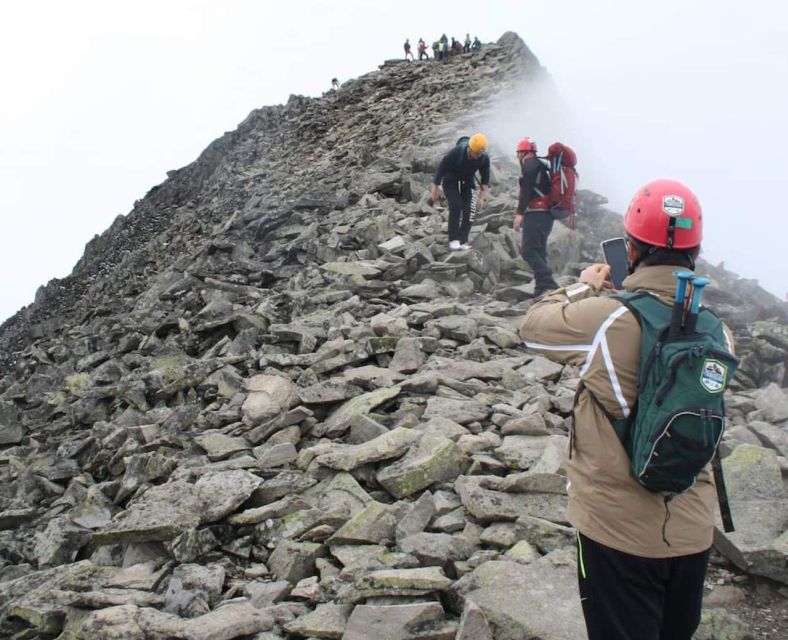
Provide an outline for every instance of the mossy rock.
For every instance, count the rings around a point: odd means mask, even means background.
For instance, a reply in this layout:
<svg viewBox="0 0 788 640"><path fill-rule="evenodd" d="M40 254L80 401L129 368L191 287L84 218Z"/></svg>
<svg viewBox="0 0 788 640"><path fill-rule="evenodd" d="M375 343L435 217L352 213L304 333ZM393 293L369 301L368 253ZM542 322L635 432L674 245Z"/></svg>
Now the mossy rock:
<svg viewBox="0 0 788 640"><path fill-rule="evenodd" d="M76 373L66 378L64 382L64 389L69 393L74 394L87 388L90 383L90 378L89 374L83 372L81 373Z"/></svg>

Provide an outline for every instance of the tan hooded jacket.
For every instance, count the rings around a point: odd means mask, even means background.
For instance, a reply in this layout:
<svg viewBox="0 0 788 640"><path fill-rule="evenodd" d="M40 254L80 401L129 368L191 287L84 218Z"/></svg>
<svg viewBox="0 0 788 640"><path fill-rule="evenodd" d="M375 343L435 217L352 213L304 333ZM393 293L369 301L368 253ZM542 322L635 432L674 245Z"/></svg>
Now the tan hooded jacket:
<svg viewBox="0 0 788 640"><path fill-rule="evenodd" d="M712 545L716 489L708 469L701 472L693 486L666 504L661 495L649 491L637 483L630 473L629 459L608 418L591 396L589 390L615 419L623 418L635 406L640 343L640 328L637 320L627 308L614 298L600 296L590 285L579 283L552 292L533 305L522 322L520 334L527 346L556 361L580 366L585 389L579 395L574 414L575 433L571 456L566 459L569 492L568 521L583 534L601 544L626 553L649 558L675 557L704 551ZM653 266L640 268L623 282L627 291L648 290L670 303L677 288L672 266ZM729 350L733 351L731 336L726 326Z"/></svg>

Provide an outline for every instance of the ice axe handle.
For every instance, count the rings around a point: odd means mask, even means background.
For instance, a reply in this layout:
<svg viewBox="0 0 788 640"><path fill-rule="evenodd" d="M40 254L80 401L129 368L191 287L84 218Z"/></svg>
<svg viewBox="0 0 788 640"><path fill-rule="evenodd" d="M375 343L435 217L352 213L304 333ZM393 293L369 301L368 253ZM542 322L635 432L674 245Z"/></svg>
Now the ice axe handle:
<svg viewBox="0 0 788 640"><path fill-rule="evenodd" d="M670 325L669 336L674 337L680 335L684 312L685 299L687 282L695 276L692 272L684 271L674 271L673 275L677 280L677 285Z"/></svg>

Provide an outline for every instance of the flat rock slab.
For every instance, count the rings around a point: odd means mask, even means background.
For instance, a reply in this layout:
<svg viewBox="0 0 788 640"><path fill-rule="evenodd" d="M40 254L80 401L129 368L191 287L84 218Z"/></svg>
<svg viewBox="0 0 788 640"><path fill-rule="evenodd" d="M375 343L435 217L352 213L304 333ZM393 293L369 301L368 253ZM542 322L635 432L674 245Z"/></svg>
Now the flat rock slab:
<svg viewBox="0 0 788 640"><path fill-rule="evenodd" d="M98 584L103 584L115 570L111 568L96 566L92 562L86 560L42 571L36 571L15 579L0 582L0 602L6 603L6 614L20 618L40 632L53 635L59 634L62 629L65 616L65 605L54 598L53 593L60 590L90 590Z"/></svg>
<svg viewBox="0 0 788 640"><path fill-rule="evenodd" d="M398 385L386 388L380 388L347 401L335 410L322 424L315 428L316 435L326 435L343 432L349 428L357 415L365 415L382 404L398 396L400 392Z"/></svg>
<svg viewBox="0 0 788 640"><path fill-rule="evenodd" d="M249 599L253 606L260 609L270 606L285 599L293 589L293 585L285 580L279 580L271 582L256 580L248 583L244 587L244 593Z"/></svg>
<svg viewBox="0 0 788 640"><path fill-rule="evenodd" d="M420 532L407 537L400 541L399 548L402 552L416 556L425 565L443 566L447 561L466 560L471 554L474 548L469 542L461 537L440 533L432 533Z"/></svg>
<svg viewBox="0 0 788 640"><path fill-rule="evenodd" d="M418 299L431 300L441 297L442 293L440 286L434 280L426 279L420 283L406 287L399 292L399 298L406 300L414 300Z"/></svg>
<svg viewBox="0 0 788 640"><path fill-rule="evenodd" d="M381 469L377 475L378 481L394 496L399 499L412 495L436 483L452 480L462 473L467 460L456 443L442 435L432 432L425 432L419 443L415 446L401 459Z"/></svg>
<svg viewBox="0 0 788 640"><path fill-rule="evenodd" d="M443 417L451 420L461 425L470 423L483 421L490 413L490 407L484 404L471 400L467 400L434 396L428 399L426 410L423 415L423 420L430 420L437 417Z"/></svg>
<svg viewBox="0 0 788 640"><path fill-rule="evenodd" d="M394 537L397 519L387 505L377 502L370 502L331 537L328 543L335 544L350 544L369 543L376 544L395 539Z"/></svg>
<svg viewBox="0 0 788 640"><path fill-rule="evenodd" d="M382 273L376 261L355 261L353 262L329 262L321 265L322 270L341 275L355 275L370 279L374 279Z"/></svg>
<svg viewBox="0 0 788 640"><path fill-rule="evenodd" d="M563 365L551 361L541 356L538 356L522 368L517 369L517 372L524 377L526 381L530 383L537 382L549 382L557 380L560 376L563 370Z"/></svg>
<svg viewBox="0 0 788 640"><path fill-rule="evenodd" d="M381 606L369 605L356 606L350 618L342 640L454 640L457 628L447 623L443 609L438 603L425 603Z"/></svg>
<svg viewBox="0 0 788 640"><path fill-rule="evenodd" d="M312 575L318 555L322 552L323 548L320 544L308 542L299 542L285 539L280 542L269 558L268 564L272 572L281 580L285 580L294 585L300 581Z"/></svg>
<svg viewBox="0 0 788 640"><path fill-rule="evenodd" d="M117 515L107 527L94 533L93 542L98 545L121 543L170 540L187 529L196 527L200 524L205 505L201 502L194 485L183 481L177 481L149 488L143 495L142 498Z"/></svg>
<svg viewBox="0 0 788 640"><path fill-rule="evenodd" d="M744 444L739 446L722 461L724 475L731 508L735 532L725 533L718 529L715 533L715 545L719 551L740 568L754 574L764 576L788 585L788 498L785 494L780 466L775 451L761 447Z"/></svg>
<svg viewBox="0 0 788 640"><path fill-rule="evenodd" d="M476 604L467 599L462 615L459 628L455 640L494 640L491 630L481 610Z"/></svg>
<svg viewBox="0 0 788 640"><path fill-rule="evenodd" d="M468 360L460 360L438 357L431 358L426 365L426 369L440 371L441 375L457 380L477 379L482 380L500 380L504 374L522 366L532 358L532 356L522 356L518 357L502 358L479 362Z"/></svg>
<svg viewBox="0 0 788 640"><path fill-rule="evenodd" d="M567 480L566 476L560 474L527 471L519 473L511 474L503 478L498 488L499 490L512 493L554 493L563 495L567 495Z"/></svg>
<svg viewBox="0 0 788 640"><path fill-rule="evenodd" d="M314 611L298 618L294 621L283 625L286 631L300 636L333 639L339 640L343 637L348 621L353 609L352 605L323 604L318 606Z"/></svg>
<svg viewBox="0 0 788 640"><path fill-rule="evenodd" d="M493 631L493 637L497 640L521 640L525 638L539 638L543 640L582 640L587 638L584 619L577 590L576 566L572 552L561 551L543 557L537 561L527 565L503 561L491 561L485 563L456 583L452 592L460 597L461 602L472 601L480 609Z"/></svg>
<svg viewBox="0 0 788 640"><path fill-rule="evenodd" d="M756 406L764 412L764 417L770 422L780 422L788 419L788 394L775 383L771 383L764 389L758 392L755 399Z"/></svg>
<svg viewBox="0 0 788 640"><path fill-rule="evenodd" d="M340 379L352 384L374 389L393 386L403 378L401 374L389 368L384 368L373 365L362 366L343 370L342 372L336 374L333 379Z"/></svg>
<svg viewBox="0 0 788 640"><path fill-rule="evenodd" d="M155 587L161 580L165 574L169 573L169 568L165 565L162 569L157 569L157 565L153 560L148 562L142 562L120 569L107 581L106 586L124 589L138 589L142 590L153 591Z"/></svg>
<svg viewBox="0 0 788 640"><path fill-rule="evenodd" d="M440 333L441 337L455 340L465 343L469 343L477 337L478 333L478 323L473 319L466 316L449 316L427 322L425 327L437 329Z"/></svg>
<svg viewBox="0 0 788 640"><path fill-rule="evenodd" d="M232 470L224 472L208 474L198 479L194 486L198 499L203 506L200 516L201 523L208 523L220 520L232 513L251 496L254 491L262 484L263 480L259 477L245 470Z"/></svg>
<svg viewBox="0 0 788 640"><path fill-rule="evenodd" d="M320 492L319 501L320 507L326 509L334 508L339 509L345 508L353 516L374 500L350 473L341 472L336 474Z"/></svg>
<svg viewBox="0 0 788 640"><path fill-rule="evenodd" d="M187 620L149 607L139 607L132 605L122 605L98 610L87 615L74 634L75 640L93 640L97 638L144 638L148 640L169 640L173 638L182 638L190 640L231 640L270 630L273 626L273 620L270 615L254 608L249 602L244 599L229 602L204 615Z"/></svg>
<svg viewBox="0 0 788 640"><path fill-rule="evenodd" d="M512 435L504 437L501 446L494 451L495 457L506 464L507 468L518 470L527 470L535 466L542 456L552 436L534 436ZM549 472L555 472L554 468Z"/></svg>
<svg viewBox="0 0 788 640"><path fill-rule="evenodd" d="M143 607L147 606L159 608L165 606L165 597L149 591L123 588L108 588L103 590L78 592L54 590L51 594L53 599L62 604L83 609L94 609L125 604L131 604Z"/></svg>
<svg viewBox="0 0 788 640"><path fill-rule="evenodd" d="M418 371L425 361L425 356L422 347L422 342L420 338L406 338L399 339L392 361L389 366L394 370L401 373L412 373Z"/></svg>
<svg viewBox="0 0 788 640"><path fill-rule="evenodd" d="M550 493L508 493L487 489L481 486L481 477L460 476L455 483L455 489L461 500L464 507L471 515L482 523L496 521L512 521L524 515L530 515L554 522L561 523L565 522L566 497L560 494Z"/></svg>
<svg viewBox="0 0 788 640"><path fill-rule="evenodd" d="M266 505L245 510L239 513L232 515L228 520L229 523L235 525L254 525L269 519L279 519L294 513L311 509L311 504L299 495L291 495Z"/></svg>
<svg viewBox="0 0 788 640"><path fill-rule="evenodd" d="M301 401L306 404L330 404L340 402L360 395L364 392L361 387L350 383L345 380L338 380L332 379L324 382L320 382L298 390L298 394Z"/></svg>
<svg viewBox="0 0 788 640"><path fill-rule="evenodd" d="M208 432L204 432L194 438L195 443L206 451L210 461L221 461L235 454L249 450L251 448L249 444L245 439L237 437L232 437L217 431L212 431Z"/></svg>
<svg viewBox="0 0 788 640"><path fill-rule="evenodd" d="M398 253L404 251L407 244L405 240L402 236L394 236L394 237L377 245L382 250L387 251L393 253Z"/></svg>
<svg viewBox="0 0 788 640"><path fill-rule="evenodd" d="M349 445L339 450L330 452L317 457L316 462L330 468L347 471L355 469L365 464L402 456L409 449L411 445L419 440L422 436L420 432L409 429L398 427L370 441L357 445Z"/></svg>
<svg viewBox="0 0 788 640"><path fill-rule="evenodd" d="M25 437L26 431L23 427L17 424L0 424L0 446L19 444L23 439Z"/></svg>
<svg viewBox="0 0 788 640"><path fill-rule="evenodd" d="M451 587L453 581L445 576L441 568L433 566L408 569L392 569L376 571L359 576L354 585L341 591L337 597L338 601L345 603L355 603L368 598L388 596L402 597L407 596L420 596L447 590Z"/></svg>

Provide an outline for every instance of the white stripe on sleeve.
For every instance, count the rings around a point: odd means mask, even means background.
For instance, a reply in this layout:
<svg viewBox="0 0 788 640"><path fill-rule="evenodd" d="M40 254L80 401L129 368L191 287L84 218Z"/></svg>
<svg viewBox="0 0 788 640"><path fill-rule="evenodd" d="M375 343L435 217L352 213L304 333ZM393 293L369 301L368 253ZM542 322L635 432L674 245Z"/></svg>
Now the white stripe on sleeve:
<svg viewBox="0 0 788 640"><path fill-rule="evenodd" d="M574 287L570 290L565 290L568 297L572 297L586 291L590 289L589 285L583 284L580 286Z"/></svg>
<svg viewBox="0 0 788 640"><path fill-rule="evenodd" d="M601 348L603 357L612 387L623 413L625 417L629 417L630 409L625 399L615 371L606 338L606 332L615 320L628 311L627 307L621 306L611 313L602 324L598 330L595 336L585 362L580 372L581 377L585 375L589 368L597 350Z"/></svg>
<svg viewBox="0 0 788 640"><path fill-rule="evenodd" d="M553 345L547 345L538 343L528 342L523 343L529 348L537 350L552 351L590 351L593 345L575 345L571 344Z"/></svg>

